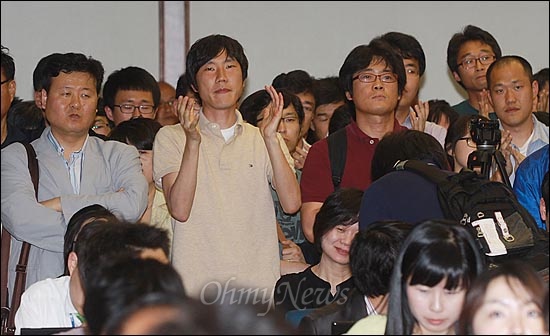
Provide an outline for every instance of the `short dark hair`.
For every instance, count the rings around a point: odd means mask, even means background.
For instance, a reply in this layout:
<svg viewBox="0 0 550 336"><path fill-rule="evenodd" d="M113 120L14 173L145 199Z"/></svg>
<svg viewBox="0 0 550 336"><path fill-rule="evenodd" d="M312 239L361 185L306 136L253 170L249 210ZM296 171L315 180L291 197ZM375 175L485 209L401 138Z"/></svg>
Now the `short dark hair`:
<svg viewBox="0 0 550 336"><path fill-rule="evenodd" d="M400 221L388 221L373 222L355 236L350 249L350 266L355 286L360 293L369 297L374 297L387 294L389 290L389 285L394 264L402 244L412 228L412 224L407 223Z"/></svg>
<svg viewBox="0 0 550 336"><path fill-rule="evenodd" d="M490 46L495 54L497 61L502 55L502 51L496 39L488 32L474 25L466 25L462 32L455 33L449 41L447 49L447 64L451 72L458 72L459 63L458 62L458 53L462 45L470 41L478 41ZM462 85L462 82L458 82Z"/></svg>
<svg viewBox="0 0 550 336"><path fill-rule="evenodd" d="M110 107L112 110L114 107L116 94L121 90L131 90L151 92L153 97L154 106L158 107L160 103L160 88L157 81L152 74L151 74L146 70L142 68L134 66L130 66L112 72L108 77L103 88L103 93L104 105Z"/></svg>
<svg viewBox="0 0 550 336"><path fill-rule="evenodd" d="M9 49L6 47L2 45L1 48L1 69L4 74L6 78L6 80L13 80L15 77L15 63L13 58L9 53Z"/></svg>
<svg viewBox="0 0 550 336"><path fill-rule="evenodd" d="M382 35L379 38L387 42L391 45L396 49L403 59L414 59L418 61L419 65L419 75L421 76L424 74L426 66L426 61L425 54L421 45L417 39L411 35L399 32L389 32Z"/></svg>
<svg viewBox="0 0 550 336"><path fill-rule="evenodd" d="M78 256L78 268L83 288L86 293L87 284L91 281L90 276L99 265L116 256L128 255L130 257L139 257L143 249L151 248L152 249L161 248L169 257L169 244L168 233L166 230L143 223L135 223L120 221L116 221L94 220L82 228L79 234L75 247L75 251Z"/></svg>
<svg viewBox="0 0 550 336"><path fill-rule="evenodd" d="M420 160L434 164L441 169L449 170L449 165L447 155L438 141L432 135L416 130L409 129L398 132L389 134L382 138L376 147L373 155L371 171L372 181L376 180L393 170L396 162L402 160Z"/></svg>
<svg viewBox="0 0 550 336"><path fill-rule="evenodd" d="M449 126L451 125L458 119L459 115L451 106L446 100L440 99L433 99L428 101L429 107L429 112L427 120L435 123L439 123L443 115L447 116L449 122Z"/></svg>
<svg viewBox="0 0 550 336"><path fill-rule="evenodd" d="M57 53L52 53L40 59L37 64L33 72L33 88L35 92L39 91L44 88L43 87L42 79L44 76L44 72L46 68L46 66L51 59L57 58L63 54Z"/></svg>
<svg viewBox="0 0 550 336"><path fill-rule="evenodd" d="M39 62L33 74L33 84L36 91L43 89L47 92L49 91L53 78L58 76L61 72L65 73L82 72L90 74L95 82L95 88L98 95L101 91L101 87L103 82L104 70L102 63L94 58L85 56L84 54L78 53L66 53L62 54L58 53L54 53L44 57ZM36 73L36 79L34 77Z"/></svg>
<svg viewBox="0 0 550 336"><path fill-rule="evenodd" d="M7 119L9 124L14 126L20 130L25 136L25 140L30 143L40 137L40 136L46 127L46 123L43 111L36 105L34 100L30 100L22 101L16 98L12 102L9 109Z"/></svg>
<svg viewBox="0 0 550 336"><path fill-rule="evenodd" d="M80 231L85 223L90 221L103 219L106 221L112 221L116 222L118 219L113 213L104 207L98 204L95 204L84 207L72 215L67 225L67 228L64 237L64 262L65 266L64 271L64 275L69 275L68 264L67 262L69 253L73 251Z"/></svg>
<svg viewBox="0 0 550 336"><path fill-rule="evenodd" d="M323 236L338 225L350 226L359 221L359 212L363 191L353 188L339 188L330 194L326 199L315 217L313 228L314 244L318 251L322 253L322 249L321 245Z"/></svg>
<svg viewBox="0 0 550 336"><path fill-rule="evenodd" d="M540 91L544 86L545 84L549 82L550 71L548 67L547 67L540 70L536 73L533 75L538 84Z"/></svg>
<svg viewBox="0 0 550 336"><path fill-rule="evenodd" d="M314 79L305 70L301 70L297 69L299 70L294 70L287 73L282 73L278 75L273 79L272 84L274 88L279 89L284 88L295 94L308 93L314 94L313 88L314 86Z"/></svg>
<svg viewBox="0 0 550 336"><path fill-rule="evenodd" d="M347 100L343 89L337 76L331 76L323 78L313 80L313 91L316 103L316 107L327 104L343 102Z"/></svg>
<svg viewBox="0 0 550 336"><path fill-rule="evenodd" d="M340 129L345 127L353 121L353 116L355 113L355 111L350 111L350 107L347 103L336 108L333 113L329 121L329 135L335 132Z"/></svg>
<svg viewBox="0 0 550 336"><path fill-rule="evenodd" d="M193 95L192 98L193 98L200 104L201 104L201 100L199 96L194 90L189 81L185 73L178 78L178 80L176 86L176 99L180 96L187 96L190 91Z"/></svg>
<svg viewBox="0 0 550 336"><path fill-rule="evenodd" d="M374 39L367 45L361 45L356 47L349 53L339 71L339 79L344 92L349 92L353 97L353 76L358 72L366 68L373 62L385 62L388 68L392 70L397 75L398 83L398 94L401 95L406 83L406 75L402 58L388 42L378 39ZM347 104L352 104L349 100Z"/></svg>
<svg viewBox="0 0 550 336"><path fill-rule="evenodd" d="M257 118L261 111L267 107L272 102L271 97L265 89L261 89L251 94L244 99L240 105L238 110L242 115L243 119L252 125L257 126ZM286 89L278 89L277 91L283 95L283 108L287 108L289 105L293 105L297 113L300 125L303 123L304 115L303 107L299 98L294 94Z"/></svg>
<svg viewBox="0 0 550 336"><path fill-rule="evenodd" d="M184 285L179 274L172 265L162 263L152 258L137 258L112 256L111 260L105 260L94 272L93 279L86 288L86 296L83 309L86 317L87 327L90 334L97 335L103 334L107 322L123 312L125 308L141 297L149 293L162 292L183 299L185 295Z"/></svg>
<svg viewBox="0 0 550 336"><path fill-rule="evenodd" d="M268 309L263 303L251 304L245 304L235 303L230 300L226 300L216 304L205 304L197 299L176 297L164 292L156 292L147 294L137 299L113 319L109 319L109 322L105 324L105 334L112 335L121 334L137 314L144 311L156 311L156 308L162 308L162 312L170 312L161 316L155 321L154 325L150 325L141 330L142 334L157 335L214 335L223 334L234 335L238 334L253 335L295 335L301 333L287 322L280 311L273 311L265 316L260 316Z"/></svg>
<svg viewBox="0 0 550 336"><path fill-rule="evenodd" d="M187 78L188 83L198 89L196 78L197 73L200 68L208 62L216 57L225 51L228 57L234 58L241 65L242 77L243 81L248 77L248 60L244 52L242 45L236 40L225 35L218 34L214 34L202 38L193 43L186 57L186 70L185 74Z"/></svg>
<svg viewBox="0 0 550 336"><path fill-rule="evenodd" d="M151 310L155 311L160 307L159 315L159 319L155 320L153 325L144 326L143 334L167 335L190 334L199 335L208 334L208 327L212 325L212 317L211 306L204 304L197 300L190 298L177 296L162 291L160 292L153 292L141 295L128 305L124 307L105 322L104 331L106 335L121 335L133 320L134 317L141 312ZM171 313L166 314L167 310Z"/></svg>
<svg viewBox="0 0 550 336"><path fill-rule="evenodd" d="M152 150L155 137L162 126L159 122L149 118L134 118L122 122L113 128L108 137L108 140L114 140L134 146L139 150Z"/></svg>
<svg viewBox="0 0 550 336"><path fill-rule="evenodd" d="M487 84L488 89L490 92L491 82L491 75L494 69L513 63L519 63L522 67L525 73L529 79L529 84L533 83L534 79L532 67L528 61L524 58L520 56L516 55L507 55L509 56L504 56L492 63L487 70L486 74Z"/></svg>

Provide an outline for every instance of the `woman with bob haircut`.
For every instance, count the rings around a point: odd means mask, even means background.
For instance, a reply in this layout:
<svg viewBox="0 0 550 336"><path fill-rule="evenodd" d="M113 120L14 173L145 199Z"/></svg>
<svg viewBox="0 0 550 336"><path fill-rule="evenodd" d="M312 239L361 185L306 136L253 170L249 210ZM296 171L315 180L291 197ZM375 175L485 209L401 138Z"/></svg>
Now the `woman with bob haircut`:
<svg viewBox="0 0 550 336"><path fill-rule="evenodd" d="M429 220L417 224L406 239L402 246L394 267L390 283L387 324L385 330L385 335L438 334L455 334L455 324L459 317L461 309L467 290L475 278L482 272L484 264L478 248L473 238L467 229L452 221L444 220Z"/></svg>
<svg viewBox="0 0 550 336"><path fill-rule="evenodd" d="M292 310L315 309L334 302L343 304L354 287L350 264L350 250L352 241L359 230L358 221L360 204L363 193L361 190L353 188L340 188L331 193L324 202L316 216L313 228L314 240L314 245L321 255L320 262L307 268L301 272L283 275L277 282L274 295L276 309L285 313Z"/></svg>

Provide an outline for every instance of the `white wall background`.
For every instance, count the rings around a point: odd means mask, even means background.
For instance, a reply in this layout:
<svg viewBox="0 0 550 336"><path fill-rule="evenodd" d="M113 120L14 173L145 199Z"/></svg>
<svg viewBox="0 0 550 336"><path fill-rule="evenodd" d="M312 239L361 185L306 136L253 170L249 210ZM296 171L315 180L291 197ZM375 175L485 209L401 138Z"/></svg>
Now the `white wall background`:
<svg viewBox="0 0 550 336"><path fill-rule="evenodd" d="M433 2L419 1L368 1L312 2L304 1L282 2L201 1L191 3L191 43L203 36L214 33L225 34L237 39L243 44L250 63L247 93L251 93L270 83L277 74L297 69L305 70L315 77L337 75L346 56L356 45L368 43L372 38L389 31L401 31L415 36L423 46L427 63L423 86L420 92L420 99L444 98L453 104L462 100L463 90L456 85L446 66L446 51L449 38L468 24L474 24L490 32L497 40L504 54L519 54L529 60L535 72L549 65L549 1L498 2L476 1Z"/></svg>
<svg viewBox="0 0 550 336"><path fill-rule="evenodd" d="M159 73L159 32L158 5L157 1L134 2L112 1L1 1L1 43L10 49L10 53L14 58L16 65L17 96L26 99L32 99L32 73L36 65L41 58L54 52L79 52L92 57L102 62L105 69L105 78L115 70L132 65L144 68L157 78Z"/></svg>
<svg viewBox="0 0 550 336"><path fill-rule="evenodd" d="M356 45L368 43L372 38L388 31L401 31L415 36L423 46L427 59L427 67L420 99L444 98L453 104L463 99L463 91L455 84L446 67L446 50L449 38L468 24L474 24L492 33L499 42L504 54L517 54L529 59L535 71L549 65L549 1L499 2L478 1L472 2L404 2L400 1L388 2L318 2L297 1L291 2L191 1L190 24L191 43L208 34L219 33L234 37L243 44L250 63L246 94L256 91L272 81L276 74L302 68L315 77L336 75L346 56ZM101 2L1 1L1 43L9 48L16 61L17 95L29 100L32 96L32 71L40 58L52 52L80 51L102 61L108 74L114 70L130 65L142 66L158 78L159 70L158 5L156 1L134 2Z"/></svg>

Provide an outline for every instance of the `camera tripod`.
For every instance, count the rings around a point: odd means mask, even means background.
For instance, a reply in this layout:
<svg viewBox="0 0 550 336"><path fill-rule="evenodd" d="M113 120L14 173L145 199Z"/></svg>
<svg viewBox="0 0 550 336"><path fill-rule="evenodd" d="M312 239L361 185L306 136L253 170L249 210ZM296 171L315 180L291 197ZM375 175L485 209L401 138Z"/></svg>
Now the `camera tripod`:
<svg viewBox="0 0 550 336"><path fill-rule="evenodd" d="M473 152L469 154L468 159L468 168L472 170L476 167L481 167L481 174L484 178L489 179L490 177L491 165L494 158L500 173L502 177L503 183L510 188L513 188L507 174L506 169L506 160L501 152L495 146L491 145L479 145L478 143L477 149Z"/></svg>

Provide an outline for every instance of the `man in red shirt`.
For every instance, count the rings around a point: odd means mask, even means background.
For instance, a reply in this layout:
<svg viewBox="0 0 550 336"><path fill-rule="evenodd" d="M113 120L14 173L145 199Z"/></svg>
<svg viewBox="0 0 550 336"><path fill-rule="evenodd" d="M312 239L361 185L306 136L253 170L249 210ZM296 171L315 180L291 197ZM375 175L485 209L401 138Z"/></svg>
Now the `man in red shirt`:
<svg viewBox="0 0 550 336"><path fill-rule="evenodd" d="M375 147L379 141L385 134L406 129L399 124L395 117L395 110L406 82L406 76L402 59L388 44L382 41L375 41L367 45L360 45L353 49L347 57L339 72L339 78L349 104L355 115L355 120L345 128L347 146L341 150L346 152L345 163L340 187L353 187L364 190L371 184L371 162ZM315 143L310 149L304 166L300 185L302 196L301 218L304 234L309 241L313 243L313 225L316 214L329 194L334 191L327 139L332 135Z"/></svg>

